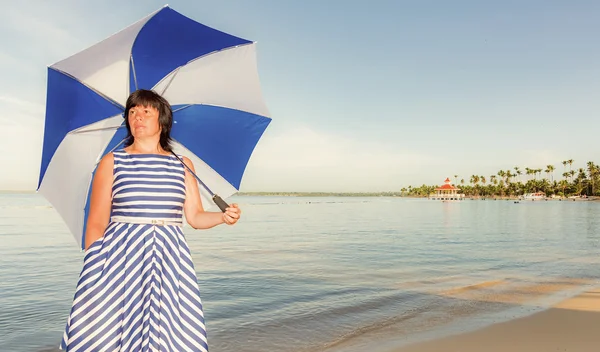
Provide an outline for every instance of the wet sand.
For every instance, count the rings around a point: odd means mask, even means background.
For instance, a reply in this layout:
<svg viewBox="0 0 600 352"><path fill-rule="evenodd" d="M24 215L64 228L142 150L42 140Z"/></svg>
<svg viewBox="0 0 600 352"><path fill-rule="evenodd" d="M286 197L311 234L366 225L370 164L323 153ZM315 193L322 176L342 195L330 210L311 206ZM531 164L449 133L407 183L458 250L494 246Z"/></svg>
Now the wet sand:
<svg viewBox="0 0 600 352"><path fill-rule="evenodd" d="M515 352L547 352L554 351L587 352L598 351L600 347L600 288L596 288L564 301L547 310L522 318L502 323L495 324L485 328L471 332L415 344L394 350L394 352L477 352L481 351L492 352L508 351Z"/></svg>

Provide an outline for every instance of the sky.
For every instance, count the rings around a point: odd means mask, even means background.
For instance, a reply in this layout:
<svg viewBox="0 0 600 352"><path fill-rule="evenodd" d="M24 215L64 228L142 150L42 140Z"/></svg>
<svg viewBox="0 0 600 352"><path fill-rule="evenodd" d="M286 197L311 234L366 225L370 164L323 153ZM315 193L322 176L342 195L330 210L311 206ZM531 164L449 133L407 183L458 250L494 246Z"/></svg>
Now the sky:
<svg viewBox="0 0 600 352"><path fill-rule="evenodd" d="M257 42L259 73L263 95L273 119L253 153L242 180L241 191L320 191L343 192L397 191L409 185L441 184L446 177L468 180L474 174L488 177L502 169L556 167L555 178L562 173L562 160L574 159L573 168L584 167L587 161L600 162L598 143L600 100L600 1L445 1L241 0L181 0L167 2L171 8L205 25ZM92 45L168 4L151 0L128 1L26 0L7 2L0 13L0 190L36 190L39 171L45 111L47 67Z"/></svg>

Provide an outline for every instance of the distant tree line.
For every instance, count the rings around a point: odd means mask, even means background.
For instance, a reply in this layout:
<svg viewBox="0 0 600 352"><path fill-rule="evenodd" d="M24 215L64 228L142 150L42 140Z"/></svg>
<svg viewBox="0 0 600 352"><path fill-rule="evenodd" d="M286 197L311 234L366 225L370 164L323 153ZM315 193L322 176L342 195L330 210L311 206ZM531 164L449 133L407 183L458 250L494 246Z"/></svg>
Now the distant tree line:
<svg viewBox="0 0 600 352"><path fill-rule="evenodd" d="M480 196L484 197L497 196L502 197L506 196L511 197L536 192L543 192L548 196L554 195L563 197L576 196L600 196L600 167L593 162L586 162L586 168L572 169L573 159L562 161L563 168L562 177L555 179L554 174L556 169L554 165L548 165L544 168L524 168L524 172L520 167L516 167L512 170L499 170L496 175L485 176L477 175L471 175L467 184L464 178L459 179L459 175L454 175L455 185L467 196ZM406 196L419 196L423 197L431 195L439 185L423 185L417 187L409 186L401 189L401 195Z"/></svg>
<svg viewBox="0 0 600 352"><path fill-rule="evenodd" d="M403 195L402 192L240 192L236 195L245 196L285 196L308 197L370 197L374 196L389 197L399 197Z"/></svg>

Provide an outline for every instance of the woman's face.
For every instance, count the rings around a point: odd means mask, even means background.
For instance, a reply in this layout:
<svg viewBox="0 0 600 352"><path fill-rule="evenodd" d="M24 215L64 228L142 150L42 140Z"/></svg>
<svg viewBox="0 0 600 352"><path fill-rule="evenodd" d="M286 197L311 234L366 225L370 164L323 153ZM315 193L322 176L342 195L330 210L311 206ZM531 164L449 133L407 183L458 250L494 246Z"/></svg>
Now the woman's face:
<svg viewBox="0 0 600 352"><path fill-rule="evenodd" d="M135 138L151 137L160 135L159 113L158 110L150 106L135 106L128 111L128 120L132 135Z"/></svg>

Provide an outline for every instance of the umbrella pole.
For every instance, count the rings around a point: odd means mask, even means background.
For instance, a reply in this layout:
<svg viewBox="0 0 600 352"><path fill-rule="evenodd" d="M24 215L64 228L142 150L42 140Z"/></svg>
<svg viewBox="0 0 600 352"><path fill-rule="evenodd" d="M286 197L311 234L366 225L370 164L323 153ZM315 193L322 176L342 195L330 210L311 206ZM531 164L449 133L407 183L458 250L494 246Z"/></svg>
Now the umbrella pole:
<svg viewBox="0 0 600 352"><path fill-rule="evenodd" d="M219 207L222 212L225 212L226 210L229 206L219 195L215 194L209 189L207 185L203 183L200 179L185 163L182 159L173 152L172 153L183 165L197 180L210 194L215 204Z"/></svg>

